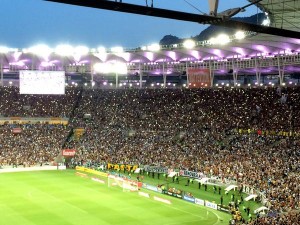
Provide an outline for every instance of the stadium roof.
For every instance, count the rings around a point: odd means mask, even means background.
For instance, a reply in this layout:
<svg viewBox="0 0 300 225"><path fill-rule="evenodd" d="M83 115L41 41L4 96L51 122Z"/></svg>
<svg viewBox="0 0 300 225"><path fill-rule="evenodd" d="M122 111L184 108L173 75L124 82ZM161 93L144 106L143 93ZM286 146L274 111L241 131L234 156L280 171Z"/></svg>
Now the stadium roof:
<svg viewBox="0 0 300 225"><path fill-rule="evenodd" d="M160 46L160 49L155 50L145 47L140 47L118 52L111 50L105 52L94 49L91 49L83 54L70 54L67 56L62 56L44 47L49 53L42 56L29 51L21 50L0 48L0 65L1 63L8 73L13 66L15 71L22 69L32 69L34 63L36 67L54 67L59 70L62 66L75 65L82 65L91 67L94 63L111 62L121 62L129 64L152 64L165 62L168 63L196 62L200 63L207 60L220 61L229 60L237 58L242 60L254 57L275 57L279 55L300 55L300 39L288 38L250 32L245 37L240 39L231 37L229 42L225 44L215 43L208 41L198 42L194 48L185 48L183 43L167 46ZM258 5L262 10L268 13L270 20L272 26L299 31L297 26L300 22L299 8L300 0L262 0ZM300 72L300 62L296 61L286 63L285 71L289 72ZM264 66L265 72L275 72L278 68L275 63L270 63L270 67ZM246 71L256 73L253 64L251 69L242 68Z"/></svg>
<svg viewBox="0 0 300 225"><path fill-rule="evenodd" d="M269 15L271 20L272 26L289 30L298 31L300 30L300 1L298 0L263 0L257 4L260 8L262 10L268 13ZM253 0L248 0L249 2L253 2Z"/></svg>
<svg viewBox="0 0 300 225"><path fill-rule="evenodd" d="M20 62L28 63L51 62L57 63L64 60L60 63L69 64L77 63L75 64L88 64L98 62L103 62L118 61L126 63L140 63L163 62L161 61L170 62L204 60L220 60L234 58L247 58L257 56L276 55L294 53L300 53L300 39L286 38L276 36L261 34L259 34L239 40L233 40L226 44L211 44L199 45L191 49L184 48L173 45L167 46L162 46L162 49L155 51L139 48L127 50L123 52L115 53L111 51L103 52L98 52L96 49L92 50L87 54L77 55L61 56L53 51L49 52L49 56L43 58L42 56L28 52L28 50L18 50L10 51L4 54L0 55L0 64L2 61L4 65Z"/></svg>

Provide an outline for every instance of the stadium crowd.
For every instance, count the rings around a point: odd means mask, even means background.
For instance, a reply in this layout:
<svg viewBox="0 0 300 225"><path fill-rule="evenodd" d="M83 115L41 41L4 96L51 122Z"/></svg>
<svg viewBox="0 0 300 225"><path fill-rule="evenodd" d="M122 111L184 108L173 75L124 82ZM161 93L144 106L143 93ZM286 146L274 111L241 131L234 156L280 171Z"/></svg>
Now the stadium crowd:
<svg viewBox="0 0 300 225"><path fill-rule="evenodd" d="M52 128L34 125L32 129L25 130L22 136L7 136L1 140L0 153L2 164L10 163L20 157L26 159L30 162L48 160L56 155L69 129L81 127L85 129L83 136L71 138L67 144L67 148L75 148L77 152L73 163L102 162L151 165L162 167L185 169L198 171L208 176L216 176L222 180L234 180L240 184L251 186L264 194L268 200L270 211L286 214L275 217L263 217L251 222L251 224L296 224L299 220L299 213L285 213L300 209L300 142L299 138L300 124L300 88L236 89L221 89L146 89L138 90L134 89L122 90L84 90L71 119L68 128L59 126ZM62 99L54 100L50 97L43 97L47 99L41 103L44 107L38 106L30 116L71 115L70 111L78 98L79 89L74 89ZM25 114L22 107L15 111L9 107L9 103L0 103L6 115L12 116ZM9 135L9 127L5 124L0 132ZM28 103L25 97L24 100L13 100L20 106ZM39 140L26 145L22 144L28 137L32 140ZM249 130L248 134L241 134L238 130ZM11 145L15 147L13 152L7 150ZM260 135L257 131L270 131ZM58 102L46 107L51 101ZM6 94L13 91L1 90ZM285 135L278 131L286 131ZM41 113L40 108L46 109Z"/></svg>
<svg viewBox="0 0 300 225"><path fill-rule="evenodd" d="M64 125L27 124L23 125L8 124L0 126L0 166L11 165L15 167L22 166L26 167L29 166L45 164L52 162L60 154L62 145L69 131ZM18 128L20 131L16 133L14 132L14 128Z"/></svg>
<svg viewBox="0 0 300 225"><path fill-rule="evenodd" d="M74 102L79 94L79 90L70 88L66 90L66 95L25 95L19 93L19 88L12 86L10 87L0 87L1 104L0 105L0 116L7 117L11 116L16 117L69 117L73 107Z"/></svg>

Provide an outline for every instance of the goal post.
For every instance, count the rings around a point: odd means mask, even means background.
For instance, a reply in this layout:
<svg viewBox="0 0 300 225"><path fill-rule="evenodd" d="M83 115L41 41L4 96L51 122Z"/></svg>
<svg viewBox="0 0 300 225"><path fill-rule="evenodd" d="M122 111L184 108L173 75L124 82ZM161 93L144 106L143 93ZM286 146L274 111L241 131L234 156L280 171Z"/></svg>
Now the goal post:
<svg viewBox="0 0 300 225"><path fill-rule="evenodd" d="M118 187L122 188L123 192L127 192L138 191L138 182L136 181L130 180L122 177L111 175L109 175L108 178L108 187Z"/></svg>

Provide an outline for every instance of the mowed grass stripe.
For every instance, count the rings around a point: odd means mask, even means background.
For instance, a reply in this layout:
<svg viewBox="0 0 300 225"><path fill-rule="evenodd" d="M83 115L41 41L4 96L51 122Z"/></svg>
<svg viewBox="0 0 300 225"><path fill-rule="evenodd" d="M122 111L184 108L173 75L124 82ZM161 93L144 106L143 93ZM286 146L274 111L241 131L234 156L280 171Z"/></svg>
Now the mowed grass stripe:
<svg viewBox="0 0 300 225"><path fill-rule="evenodd" d="M157 224L166 225L177 224L188 225L199 224L204 225L221 224L216 215L212 213L207 214L206 210L178 199L170 198L173 203L170 207L164 204L138 196L136 193L124 193L121 188L108 188L107 185L97 183L87 179L75 176L73 171L44 171L40 172L31 172L7 174L0 174L0 191L1 212L5 212L5 216L0 218L0 225L30 225L35 224L48 225L94 225L98 224L109 225L116 225L120 224L125 225L150 225Z"/></svg>

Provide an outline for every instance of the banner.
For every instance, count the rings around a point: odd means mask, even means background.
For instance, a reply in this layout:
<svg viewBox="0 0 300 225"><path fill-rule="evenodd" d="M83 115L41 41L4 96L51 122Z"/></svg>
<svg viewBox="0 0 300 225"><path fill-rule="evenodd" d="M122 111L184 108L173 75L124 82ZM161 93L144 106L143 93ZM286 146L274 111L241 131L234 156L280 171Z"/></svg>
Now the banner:
<svg viewBox="0 0 300 225"><path fill-rule="evenodd" d="M62 155L65 156L69 156L67 157L74 156L76 152L76 150L75 149L66 149L62 150Z"/></svg>
<svg viewBox="0 0 300 225"><path fill-rule="evenodd" d="M189 84L188 85L189 88L210 87L211 85L211 81L209 69L197 68L188 68L187 70L188 80Z"/></svg>
<svg viewBox="0 0 300 225"><path fill-rule="evenodd" d="M13 134L17 134L22 133L22 129L20 128L13 128L12 131Z"/></svg>
<svg viewBox="0 0 300 225"><path fill-rule="evenodd" d="M144 171L148 172L163 173L168 174L169 170L168 168L156 166L151 166L145 165L143 169L144 169Z"/></svg>
<svg viewBox="0 0 300 225"><path fill-rule="evenodd" d="M197 172L185 170L180 170L179 173L180 176L184 176L194 178L200 178L200 179L206 176L201 172Z"/></svg>
<svg viewBox="0 0 300 225"><path fill-rule="evenodd" d="M132 165L118 164L114 164L108 163L107 166L108 169L111 169L125 171L123 170L129 171L129 172L133 170L134 171L138 168L140 167L137 165Z"/></svg>

